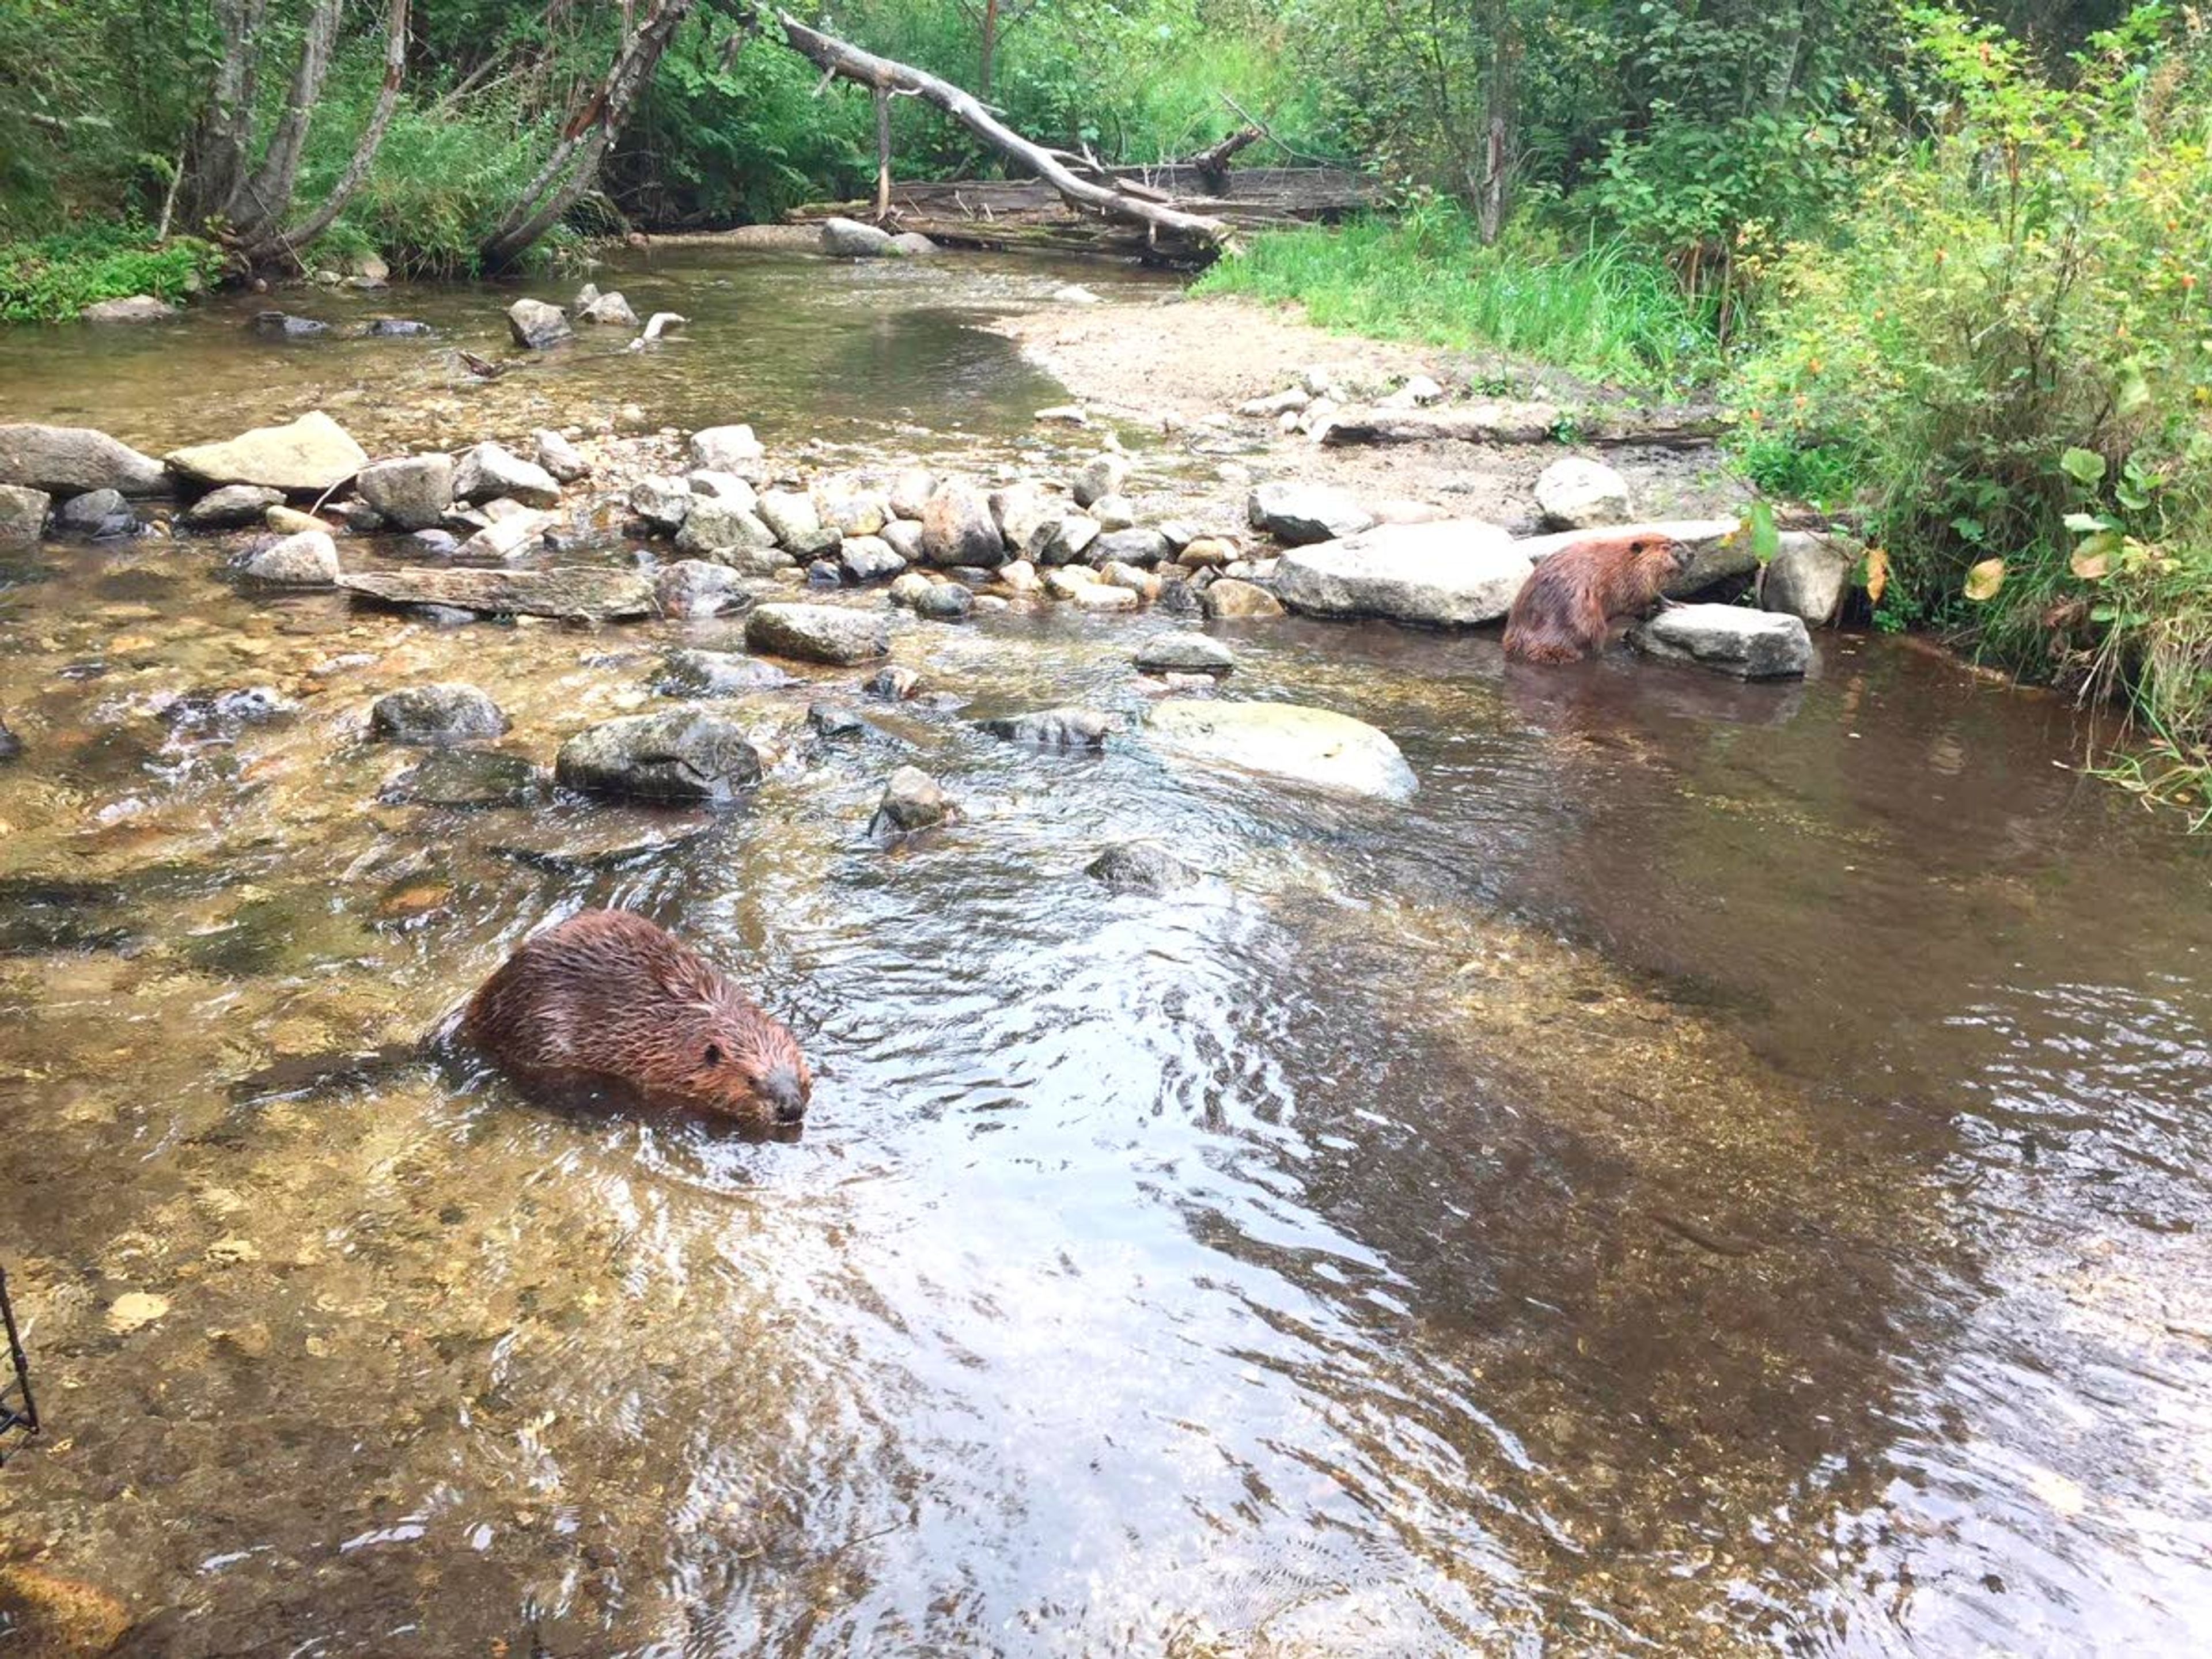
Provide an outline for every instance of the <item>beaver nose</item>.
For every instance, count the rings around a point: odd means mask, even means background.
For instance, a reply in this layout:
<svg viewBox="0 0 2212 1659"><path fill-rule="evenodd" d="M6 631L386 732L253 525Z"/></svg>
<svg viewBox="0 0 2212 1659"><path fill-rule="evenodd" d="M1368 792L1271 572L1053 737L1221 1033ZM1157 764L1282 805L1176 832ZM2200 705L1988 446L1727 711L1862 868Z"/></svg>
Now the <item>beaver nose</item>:
<svg viewBox="0 0 2212 1659"><path fill-rule="evenodd" d="M784 1124L796 1123L803 1118L806 1109L806 1100L795 1069L788 1066L780 1066L766 1073L761 1079L761 1093L770 1105L775 1121Z"/></svg>

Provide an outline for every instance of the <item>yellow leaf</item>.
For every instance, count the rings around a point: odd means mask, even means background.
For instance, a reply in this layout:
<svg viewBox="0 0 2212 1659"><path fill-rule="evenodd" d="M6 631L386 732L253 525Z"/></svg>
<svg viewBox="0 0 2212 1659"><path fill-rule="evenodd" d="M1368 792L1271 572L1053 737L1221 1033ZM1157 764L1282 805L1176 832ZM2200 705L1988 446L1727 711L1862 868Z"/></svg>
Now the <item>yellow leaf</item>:
<svg viewBox="0 0 2212 1659"><path fill-rule="evenodd" d="M2075 577L2087 580L2100 580L2109 573L2109 557L2102 553L2077 550L2070 560L2070 569Z"/></svg>
<svg viewBox="0 0 2212 1659"><path fill-rule="evenodd" d="M1865 556L1866 588L1870 603L1879 603L1886 589L1889 571L1889 562L1886 549L1869 549Z"/></svg>
<svg viewBox="0 0 2212 1659"><path fill-rule="evenodd" d="M2005 561L2000 557L1983 561L1973 566L1967 574L1963 590L1965 598L1977 603L1984 603L1994 598L2002 586L2007 573Z"/></svg>

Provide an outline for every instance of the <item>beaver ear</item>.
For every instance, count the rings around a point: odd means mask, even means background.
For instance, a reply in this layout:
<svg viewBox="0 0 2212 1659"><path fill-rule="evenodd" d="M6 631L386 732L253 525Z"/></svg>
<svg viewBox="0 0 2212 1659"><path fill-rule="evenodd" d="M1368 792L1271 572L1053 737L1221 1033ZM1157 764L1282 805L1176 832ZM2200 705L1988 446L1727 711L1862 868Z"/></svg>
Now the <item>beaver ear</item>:
<svg viewBox="0 0 2212 1659"><path fill-rule="evenodd" d="M1647 550L1650 544L1646 539L1638 538L1632 540L1629 550L1632 555L1639 555Z"/></svg>
<svg viewBox="0 0 2212 1659"><path fill-rule="evenodd" d="M722 1050L719 1044L710 1042L706 1047L703 1056L703 1063L709 1067L718 1066L722 1064L725 1057Z"/></svg>

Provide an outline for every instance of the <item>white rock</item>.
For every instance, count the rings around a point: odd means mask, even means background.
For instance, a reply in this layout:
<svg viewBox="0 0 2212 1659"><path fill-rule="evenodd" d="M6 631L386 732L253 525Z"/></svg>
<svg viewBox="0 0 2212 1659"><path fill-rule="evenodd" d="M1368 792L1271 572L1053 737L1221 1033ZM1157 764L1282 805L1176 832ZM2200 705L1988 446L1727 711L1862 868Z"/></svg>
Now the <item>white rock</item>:
<svg viewBox="0 0 2212 1659"><path fill-rule="evenodd" d="M1419 788L1418 780L1393 740L1373 726L1332 711L1293 704L1175 699L1154 707L1148 725L1153 744L1170 757L1308 783L1331 791L1401 801L1411 799Z"/></svg>
<svg viewBox="0 0 2212 1659"><path fill-rule="evenodd" d="M1559 529L1586 529L1626 523L1632 514L1626 481L1614 468L1586 458L1569 456L1553 462L1540 476L1534 492L1545 524Z"/></svg>
<svg viewBox="0 0 2212 1659"><path fill-rule="evenodd" d="M1639 651L1664 659L1693 663L1735 678L1759 679L1803 677L1813 663L1813 648L1804 622L1796 616L1755 611L1733 605L1670 605L1631 631L1630 641Z"/></svg>
<svg viewBox="0 0 2212 1659"><path fill-rule="evenodd" d="M1474 520L1450 520L1430 524L1380 526L1346 539L1291 550L1280 557L1275 571L1275 595L1289 608L1306 614L1333 617L1373 617L1432 626L1470 626L1503 618L1534 567L1501 527Z"/></svg>

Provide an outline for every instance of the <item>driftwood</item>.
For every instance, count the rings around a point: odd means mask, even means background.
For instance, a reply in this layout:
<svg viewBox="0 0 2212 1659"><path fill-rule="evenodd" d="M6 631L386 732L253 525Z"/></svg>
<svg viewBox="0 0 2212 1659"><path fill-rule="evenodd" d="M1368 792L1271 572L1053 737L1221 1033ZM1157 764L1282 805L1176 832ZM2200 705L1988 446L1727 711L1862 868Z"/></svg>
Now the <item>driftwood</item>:
<svg viewBox="0 0 2212 1659"><path fill-rule="evenodd" d="M1650 418L1627 414L1592 414L1545 402L1496 400L1441 408L1351 407L1334 416L1321 441L1328 447L1346 447L1445 441L1508 445L1538 444L1555 440L1570 426L1577 441L1607 445L1641 445L1662 447L1701 447L1712 444L1727 430L1724 422L1711 414Z"/></svg>
<svg viewBox="0 0 2212 1659"><path fill-rule="evenodd" d="M1162 241L1140 225L1121 223L1072 210L1050 185L1035 179L908 182L894 186L883 222L900 231L916 231L950 246L1117 255L1162 263L1199 264L1211 260L1218 248ZM1374 208L1378 200L1375 180L1358 173L1329 167L1249 168L1233 172L1224 193L1204 194L1211 187L1195 166L1182 162L1170 167L1113 169L1110 175L1128 190L1180 201L1184 209L1200 211L1241 233L1340 217ZM878 217L873 202L807 204L787 216L793 222L811 223L833 216L868 220Z"/></svg>
<svg viewBox="0 0 2212 1659"><path fill-rule="evenodd" d="M647 617L655 611L652 580L633 572L592 567L574 567L542 571L426 568L343 574L337 584L346 592L393 605L444 605L486 614L608 620Z"/></svg>
<svg viewBox="0 0 2212 1659"><path fill-rule="evenodd" d="M870 53L780 12L777 20L788 44L831 77L845 79L883 95L895 93L922 98L1012 162L1042 178L1072 209L1142 228L1148 242L1209 254L1221 250L1231 240L1231 228L1220 219L1186 210L1148 190L1140 194L1124 189L1113 176L1085 178L1067 164L1071 159L1021 137L1000 122L974 96L935 76Z"/></svg>

